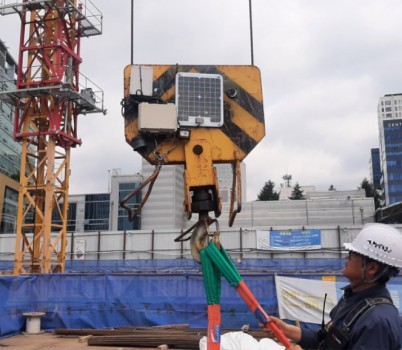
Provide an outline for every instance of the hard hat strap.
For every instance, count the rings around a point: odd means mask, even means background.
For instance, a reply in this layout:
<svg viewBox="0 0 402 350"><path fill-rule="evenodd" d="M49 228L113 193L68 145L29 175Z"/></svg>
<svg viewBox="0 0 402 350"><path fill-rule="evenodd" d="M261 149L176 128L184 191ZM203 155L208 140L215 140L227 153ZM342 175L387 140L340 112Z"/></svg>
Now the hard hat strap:
<svg viewBox="0 0 402 350"><path fill-rule="evenodd" d="M367 256L363 256L362 263L362 283L375 283L379 281L380 279L382 280L384 276L387 282L390 277L391 277L395 275L395 268L393 267L376 261L375 262L379 264L380 270L380 271L375 277L370 280L366 280L365 277L365 273L368 261L374 261L368 257Z"/></svg>

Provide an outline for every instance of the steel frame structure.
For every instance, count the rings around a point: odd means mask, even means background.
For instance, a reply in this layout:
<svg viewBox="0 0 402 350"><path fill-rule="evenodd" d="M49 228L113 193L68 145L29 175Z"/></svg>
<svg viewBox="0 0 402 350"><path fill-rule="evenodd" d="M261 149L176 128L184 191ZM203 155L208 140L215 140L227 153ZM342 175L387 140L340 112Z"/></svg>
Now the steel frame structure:
<svg viewBox="0 0 402 350"><path fill-rule="evenodd" d="M95 96L87 100L87 90L80 90L79 67L82 60L80 56L80 40L82 36L101 34L101 30L84 15L82 2L77 5L77 0L56 0L32 1L24 0L20 4L13 6L2 6L3 14L8 14L13 10L19 14L21 19L21 30L19 50L16 91L8 92L7 97L13 101L16 106L14 136L16 140L22 141L22 146L19 199L18 203L14 275L33 273L64 273L67 240L66 236L70 166L70 149L81 143L77 135L77 117L79 113L104 112L102 91L102 106L98 108Z"/></svg>

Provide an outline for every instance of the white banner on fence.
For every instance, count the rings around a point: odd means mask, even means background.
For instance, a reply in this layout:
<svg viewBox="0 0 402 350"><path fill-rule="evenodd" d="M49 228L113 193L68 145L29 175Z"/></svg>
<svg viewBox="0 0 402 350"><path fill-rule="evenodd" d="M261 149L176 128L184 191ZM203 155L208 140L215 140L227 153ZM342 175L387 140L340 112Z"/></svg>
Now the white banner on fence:
<svg viewBox="0 0 402 350"><path fill-rule="evenodd" d="M85 260L85 252L86 240L83 238L75 238L74 241L74 260Z"/></svg>
<svg viewBox="0 0 402 350"><path fill-rule="evenodd" d="M270 250L270 238L269 231L263 231L257 230L256 233L257 249L262 250Z"/></svg>
<svg viewBox="0 0 402 350"><path fill-rule="evenodd" d="M318 280L296 278L275 276L276 289L277 293L279 313L279 317L283 319L321 324L324 302L325 292L327 296L325 307L325 322L330 321L329 312L336 304L338 300L337 293L337 283Z"/></svg>

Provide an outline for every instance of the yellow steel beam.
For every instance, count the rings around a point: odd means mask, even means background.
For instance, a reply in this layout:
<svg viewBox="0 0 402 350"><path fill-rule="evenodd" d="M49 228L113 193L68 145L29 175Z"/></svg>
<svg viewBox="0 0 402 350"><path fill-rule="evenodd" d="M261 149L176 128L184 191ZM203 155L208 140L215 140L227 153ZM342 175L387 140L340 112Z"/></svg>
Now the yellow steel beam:
<svg viewBox="0 0 402 350"><path fill-rule="evenodd" d="M101 34L101 30L91 21L95 19L101 26L101 14L96 7L91 20L81 13L82 5L78 0L43 1L42 7L25 6L26 0L22 4L6 5L21 16L21 30L20 47L16 86L17 92L10 93L16 104L15 126L14 135L17 140L22 142L19 199L17 214L17 223L14 274L64 272L65 261L69 179L70 173L70 149L81 143L77 135L77 114L93 111L106 112L93 104L91 108L77 100L84 86L79 82L80 50L80 37ZM103 91L99 94L103 108ZM89 89L85 81L85 88ZM89 3L84 6L88 9ZM56 221L54 215L58 216Z"/></svg>
<svg viewBox="0 0 402 350"><path fill-rule="evenodd" d="M19 196L19 201L22 205L18 205L14 273L15 275L33 273L43 273L64 272L66 241L68 198L70 151L56 146L55 142L51 139L47 140L45 138L39 142L35 152L32 145L25 139L22 145L22 169L30 169L21 172ZM61 224L54 222L53 217L54 207L59 215ZM36 156L36 160L32 161L32 155Z"/></svg>

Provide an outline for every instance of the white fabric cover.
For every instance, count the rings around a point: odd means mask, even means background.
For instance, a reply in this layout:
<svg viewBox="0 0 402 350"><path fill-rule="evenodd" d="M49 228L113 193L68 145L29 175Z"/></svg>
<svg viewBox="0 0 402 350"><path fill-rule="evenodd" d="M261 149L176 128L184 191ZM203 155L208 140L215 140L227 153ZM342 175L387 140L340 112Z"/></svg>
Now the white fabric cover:
<svg viewBox="0 0 402 350"><path fill-rule="evenodd" d="M264 338L258 341L250 335L246 333L240 331L238 332L229 332L221 335L221 350L282 350L286 348L269 338ZM205 335L200 341L199 346L200 350L207 350L207 338Z"/></svg>

